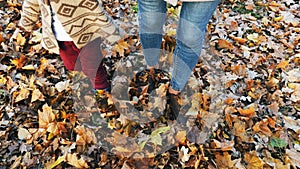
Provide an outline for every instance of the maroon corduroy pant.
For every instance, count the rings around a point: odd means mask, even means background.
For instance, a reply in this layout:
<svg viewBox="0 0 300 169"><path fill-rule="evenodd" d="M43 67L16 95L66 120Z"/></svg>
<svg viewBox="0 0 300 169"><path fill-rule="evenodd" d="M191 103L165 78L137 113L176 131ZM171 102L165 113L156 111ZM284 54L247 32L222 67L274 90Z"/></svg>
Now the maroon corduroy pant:
<svg viewBox="0 0 300 169"><path fill-rule="evenodd" d="M82 71L90 80L92 84L94 89L105 89L109 87L109 84L107 80L107 75L105 67L103 66L103 62L102 60L103 58L100 47L101 40L99 39L95 39L97 40L93 41L81 49L78 49L75 44L71 41L60 41L58 42L60 50L60 54L61 58L62 59L67 70L72 71L76 70L77 71Z"/></svg>

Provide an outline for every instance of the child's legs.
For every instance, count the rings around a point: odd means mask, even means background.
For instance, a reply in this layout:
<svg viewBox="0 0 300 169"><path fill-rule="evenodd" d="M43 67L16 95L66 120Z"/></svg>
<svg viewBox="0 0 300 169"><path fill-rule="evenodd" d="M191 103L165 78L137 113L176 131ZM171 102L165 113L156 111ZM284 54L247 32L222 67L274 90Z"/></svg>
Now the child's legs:
<svg viewBox="0 0 300 169"><path fill-rule="evenodd" d="M78 62L76 66L76 64L78 56L80 52L80 48L79 50L72 41L58 41L59 46L60 56L63 61L64 64L67 70L72 71L76 70L75 69L75 68L81 70L80 64Z"/></svg>
<svg viewBox="0 0 300 169"><path fill-rule="evenodd" d="M100 46L102 42L102 41L99 37L91 42L81 49L79 56L81 64L82 70L90 79L94 89L106 89L110 86L107 80L107 75L106 70L103 64L103 60L102 51Z"/></svg>

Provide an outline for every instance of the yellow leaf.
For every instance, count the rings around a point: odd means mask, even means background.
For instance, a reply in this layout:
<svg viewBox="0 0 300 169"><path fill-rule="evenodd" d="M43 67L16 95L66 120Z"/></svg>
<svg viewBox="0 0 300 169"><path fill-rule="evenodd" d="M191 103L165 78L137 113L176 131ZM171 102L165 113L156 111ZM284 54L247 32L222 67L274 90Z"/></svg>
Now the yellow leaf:
<svg viewBox="0 0 300 169"><path fill-rule="evenodd" d="M280 17L275 17L274 20L276 22L281 21L283 18L283 16L278 16Z"/></svg>
<svg viewBox="0 0 300 169"><path fill-rule="evenodd" d="M251 151L253 152L246 153L244 156L244 161L247 163L248 169L262 169L264 164L264 163L257 155L255 151Z"/></svg>
<svg viewBox="0 0 300 169"><path fill-rule="evenodd" d="M44 110L42 111L38 110L39 123L39 127L42 128L46 128L46 129L48 128L48 124L52 123L55 119L55 114L53 112L51 107L50 107L46 104L44 105L43 105L42 109Z"/></svg>
<svg viewBox="0 0 300 169"><path fill-rule="evenodd" d="M28 97L30 94L30 93L29 89L22 87L24 88L20 88L22 89L18 92L17 98L16 96L15 102L18 102L28 98Z"/></svg>
<svg viewBox="0 0 300 169"><path fill-rule="evenodd" d="M65 155L58 157L58 159L52 163L46 163L45 165L45 169L53 169L54 168L64 161L65 161L66 155Z"/></svg>
<svg viewBox="0 0 300 169"><path fill-rule="evenodd" d="M26 42L26 38L21 35L23 34L19 33L18 34L16 38L17 42L17 44L21 45L19 46L24 46Z"/></svg>
<svg viewBox="0 0 300 169"><path fill-rule="evenodd" d="M249 35L248 34L247 38L252 41L256 43L256 42L260 41L259 40L258 41L259 37L258 33L254 33Z"/></svg>
<svg viewBox="0 0 300 169"><path fill-rule="evenodd" d="M78 158L76 153L72 154L67 154L66 159L67 163L77 168L89 168L88 164L87 163L82 157L79 159Z"/></svg>
<svg viewBox="0 0 300 169"><path fill-rule="evenodd" d="M35 67L32 65L27 65L21 68L24 70L35 70Z"/></svg>
<svg viewBox="0 0 300 169"><path fill-rule="evenodd" d="M167 36L175 36L176 34L176 30L174 29L169 29L167 33Z"/></svg>
<svg viewBox="0 0 300 169"><path fill-rule="evenodd" d="M31 103L38 100L40 101L44 101L44 96L40 91L39 89L34 89L32 95L31 99Z"/></svg>

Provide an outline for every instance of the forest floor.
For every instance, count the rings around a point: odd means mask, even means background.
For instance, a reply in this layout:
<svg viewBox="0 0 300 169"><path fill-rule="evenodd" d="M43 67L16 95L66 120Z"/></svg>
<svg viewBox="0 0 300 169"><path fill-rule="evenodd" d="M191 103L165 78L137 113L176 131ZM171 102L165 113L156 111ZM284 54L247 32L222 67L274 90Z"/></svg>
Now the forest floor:
<svg viewBox="0 0 300 169"><path fill-rule="evenodd" d="M140 168L228 168L271 169L300 168L300 12L300 6L298 0L282 0L278 1L264 0L257 1L247 0L229 0L221 3L211 19L207 28L206 40L199 60L188 83L178 99L181 107L177 120L170 120L170 106L166 94L172 69L172 53L176 44L176 27L181 6L168 6L168 17L164 30L164 35L160 60L160 69L154 73L154 88L149 94L149 72L134 76L145 69L145 63L138 38L137 1L122 1L104 0L103 4L106 11L128 35L114 47L106 48L104 61L112 87L113 100L107 100L103 93L99 93L95 96L86 77L80 73L66 71L62 62L58 55L50 54L41 47L41 24L37 23L36 29L30 33L21 32L14 34L20 16L22 0L0 1L0 111L0 168ZM11 42L11 36L16 36L16 40Z"/></svg>

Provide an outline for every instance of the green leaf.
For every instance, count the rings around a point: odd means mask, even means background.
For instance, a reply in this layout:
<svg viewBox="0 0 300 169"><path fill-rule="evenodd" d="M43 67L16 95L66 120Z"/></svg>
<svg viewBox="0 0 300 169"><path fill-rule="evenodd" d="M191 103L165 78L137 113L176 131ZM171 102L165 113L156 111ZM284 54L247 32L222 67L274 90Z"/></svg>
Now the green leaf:
<svg viewBox="0 0 300 169"><path fill-rule="evenodd" d="M287 146L287 142L286 141L279 138L271 138L270 141L270 146L274 148L285 148Z"/></svg>
<svg viewBox="0 0 300 169"><path fill-rule="evenodd" d="M161 133L168 131L170 128L170 126L165 126L167 127L162 127L155 130L151 133L150 137L153 137L160 134Z"/></svg>
<svg viewBox="0 0 300 169"><path fill-rule="evenodd" d="M162 145L162 139L160 135L160 134L165 132L169 130L170 128L170 126L165 126L167 127L162 127L155 130L151 133L149 142L151 142L156 145Z"/></svg>

